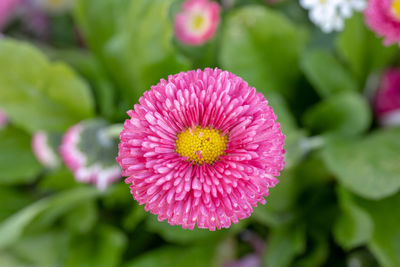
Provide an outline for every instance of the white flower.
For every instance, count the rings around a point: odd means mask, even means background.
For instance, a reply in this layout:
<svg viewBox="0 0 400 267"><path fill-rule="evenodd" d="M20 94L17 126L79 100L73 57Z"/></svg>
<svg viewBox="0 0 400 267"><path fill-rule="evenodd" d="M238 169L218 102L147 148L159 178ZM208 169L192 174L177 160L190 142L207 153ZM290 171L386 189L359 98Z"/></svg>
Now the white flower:
<svg viewBox="0 0 400 267"><path fill-rule="evenodd" d="M366 6L366 0L300 0L301 6L309 11L309 17L312 22L321 28L321 30L327 33L334 31L341 31L344 27L344 19L352 17L354 11L362 11Z"/></svg>
<svg viewBox="0 0 400 267"><path fill-rule="evenodd" d="M339 11L341 15L345 18L350 18L353 14L354 11L360 11L364 10L367 5L367 4L366 0L342 0L338 2L339 7Z"/></svg>
<svg viewBox="0 0 400 267"><path fill-rule="evenodd" d="M300 3L304 8L309 10L309 17L312 22L321 28L321 30L327 33L334 31L334 30L339 31L343 29L344 25L343 18L338 11L339 2L347 0L300 0Z"/></svg>

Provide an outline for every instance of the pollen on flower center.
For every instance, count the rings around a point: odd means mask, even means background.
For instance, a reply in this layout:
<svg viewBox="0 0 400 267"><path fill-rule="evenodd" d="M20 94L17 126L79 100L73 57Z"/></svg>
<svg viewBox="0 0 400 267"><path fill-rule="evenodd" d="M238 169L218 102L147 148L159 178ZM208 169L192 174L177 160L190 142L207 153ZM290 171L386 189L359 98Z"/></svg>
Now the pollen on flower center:
<svg viewBox="0 0 400 267"><path fill-rule="evenodd" d="M204 163L211 164L218 160L221 155L223 155L227 147L228 137L227 135L221 135L221 132L215 129L208 127L203 128L198 125L195 129L189 128L177 134L176 145L176 151L179 155L183 157L188 158L188 161L195 163L200 164L200 165Z"/></svg>
<svg viewBox="0 0 400 267"><path fill-rule="evenodd" d="M400 0L393 0L392 3L392 4L391 8L392 12L396 18L400 20Z"/></svg>
<svg viewBox="0 0 400 267"><path fill-rule="evenodd" d="M193 29L198 30L200 30L203 26L204 22L205 24L205 19L203 15L201 14L197 14L193 16L192 23Z"/></svg>

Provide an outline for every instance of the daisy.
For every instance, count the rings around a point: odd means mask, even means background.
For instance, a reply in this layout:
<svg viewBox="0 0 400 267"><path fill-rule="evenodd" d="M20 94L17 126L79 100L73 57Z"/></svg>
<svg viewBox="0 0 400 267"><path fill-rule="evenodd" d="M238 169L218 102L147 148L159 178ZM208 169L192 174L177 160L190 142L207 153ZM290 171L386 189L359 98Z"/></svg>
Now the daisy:
<svg viewBox="0 0 400 267"><path fill-rule="evenodd" d="M339 11L341 15L345 18L349 18L352 17L354 11L363 11L367 5L366 0L342 0L338 2L339 7Z"/></svg>
<svg viewBox="0 0 400 267"><path fill-rule="evenodd" d="M207 69L180 73L168 77L168 81L162 79L157 85L150 88L128 114L131 118L126 120L120 136L119 152L117 160L123 169L123 175L128 177L125 181L129 184L133 197L150 212L157 215L160 221L167 219L171 225L180 225L184 228L207 228L211 230L226 228L242 219L249 217L257 203L265 204L269 189L275 186L278 181L275 177L279 175L284 165L284 138L275 114L263 95L240 78L231 73L217 69Z"/></svg>
<svg viewBox="0 0 400 267"><path fill-rule="evenodd" d="M63 138L60 150L63 160L67 166L73 173L77 181L87 183L91 183L96 185L98 189L102 191L106 189L109 184L121 178L121 171L115 160L117 144L115 140L107 135L108 125L103 121L97 120L82 122L70 128Z"/></svg>
<svg viewBox="0 0 400 267"><path fill-rule="evenodd" d="M365 17L366 23L370 28L380 36L384 37L384 45L388 46L397 43L400 45L400 0L371 0L368 2L368 6L364 13Z"/></svg>
<svg viewBox="0 0 400 267"><path fill-rule="evenodd" d="M311 21L315 24L320 27L323 32L328 33L334 31L341 31L344 27L344 19L338 11L339 3L340 0L300 0L301 6L309 11L309 17Z"/></svg>
<svg viewBox="0 0 400 267"><path fill-rule="evenodd" d="M219 22L219 16L220 8L218 3L214 2L210 2L207 0L188 0L183 3L182 7L183 11L176 15L175 22L175 33L177 38L183 43L189 45L200 45L206 42L213 37L217 29Z"/></svg>

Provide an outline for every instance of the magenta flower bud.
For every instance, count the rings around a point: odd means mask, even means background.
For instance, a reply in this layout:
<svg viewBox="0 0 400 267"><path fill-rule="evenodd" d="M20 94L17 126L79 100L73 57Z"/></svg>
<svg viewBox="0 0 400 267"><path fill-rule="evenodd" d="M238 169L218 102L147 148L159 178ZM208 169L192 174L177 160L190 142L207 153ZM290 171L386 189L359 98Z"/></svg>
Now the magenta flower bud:
<svg viewBox="0 0 400 267"><path fill-rule="evenodd" d="M226 228L242 219L249 217L258 203L265 204L269 189L279 183L276 178L284 166L284 136L281 131L280 124L276 122L277 117L263 95L240 78L229 72L216 69L206 69L179 73L168 77L168 81L162 79L157 85L151 87L128 114L131 118L126 120L120 136L119 152L117 160L123 169L123 176L129 177L125 180L130 186L132 195L146 210L157 215L160 221L167 219L171 225L180 225L184 228L207 228L211 230Z"/></svg>
<svg viewBox="0 0 400 267"><path fill-rule="evenodd" d="M376 115L380 124L384 126L396 126L400 125L400 69L388 69L383 75L380 87L377 92L374 99L374 106Z"/></svg>
<svg viewBox="0 0 400 267"><path fill-rule="evenodd" d="M388 46L397 42L400 46L400 0L368 0L368 6L364 13L366 22L369 27L379 36L384 38L384 45Z"/></svg>
<svg viewBox="0 0 400 267"><path fill-rule="evenodd" d="M51 135L41 131L35 133L32 139L32 147L34 154L39 162L44 166L50 169L57 168L60 164L60 158L57 153L57 149L61 142L59 135L55 134L51 134Z"/></svg>
<svg viewBox="0 0 400 267"><path fill-rule="evenodd" d="M97 120L82 122L70 128L64 136L60 150L64 162L73 173L77 181L96 185L98 189L102 191L106 189L108 185L120 179L121 177L121 171L115 160L117 153L117 139L111 136L108 136L107 131L109 126L103 121Z"/></svg>
<svg viewBox="0 0 400 267"><path fill-rule="evenodd" d="M188 0L183 3L182 7L183 11L175 16L175 33L177 38L183 43L189 45L194 45L194 46L203 44L213 37L218 27L219 21L219 16L220 8L218 3L205 0Z"/></svg>

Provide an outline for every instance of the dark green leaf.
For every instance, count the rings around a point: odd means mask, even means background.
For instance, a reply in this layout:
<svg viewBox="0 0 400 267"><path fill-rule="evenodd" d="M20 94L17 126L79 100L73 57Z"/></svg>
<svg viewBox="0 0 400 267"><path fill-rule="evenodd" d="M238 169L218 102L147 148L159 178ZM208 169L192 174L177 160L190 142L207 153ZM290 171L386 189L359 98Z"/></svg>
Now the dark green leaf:
<svg viewBox="0 0 400 267"><path fill-rule="evenodd" d="M306 113L304 119L304 124L310 128L314 133L333 132L345 135L356 135L361 133L368 129L372 120L372 115L367 100L360 95L355 93L341 93L325 100L312 107Z"/></svg>
<svg viewBox="0 0 400 267"><path fill-rule="evenodd" d="M313 50L304 55L301 62L301 67L308 79L313 85L315 89L321 97L327 97L342 92L348 92L357 91L357 85L347 70L337 61L333 55L326 51L322 50Z"/></svg>
<svg viewBox="0 0 400 267"><path fill-rule="evenodd" d="M250 85L255 87L260 91L264 93L275 91L281 92L286 95L292 90L299 75L299 69L298 62L300 53L304 50L306 36L304 30L291 24L287 19L278 13L262 6L248 6L231 12L228 16L225 22L222 33L222 41L220 53L220 60L222 67L244 78Z"/></svg>

